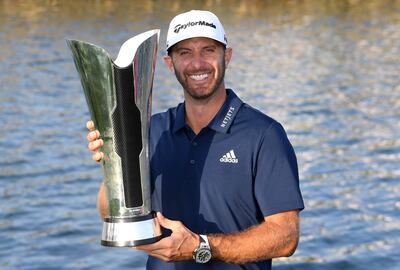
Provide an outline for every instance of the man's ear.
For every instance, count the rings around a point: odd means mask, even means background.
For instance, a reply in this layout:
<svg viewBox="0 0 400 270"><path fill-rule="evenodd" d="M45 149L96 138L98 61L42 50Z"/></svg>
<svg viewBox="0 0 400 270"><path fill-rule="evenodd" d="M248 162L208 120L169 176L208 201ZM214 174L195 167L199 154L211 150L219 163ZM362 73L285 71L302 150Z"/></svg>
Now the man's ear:
<svg viewBox="0 0 400 270"><path fill-rule="evenodd" d="M171 71L174 71L173 63L172 61L172 57L168 55L164 55L163 58L163 60L164 62Z"/></svg>
<svg viewBox="0 0 400 270"><path fill-rule="evenodd" d="M224 62L225 60L225 66L229 66L228 65L232 57L232 52L233 54L232 48L229 47L225 49Z"/></svg>

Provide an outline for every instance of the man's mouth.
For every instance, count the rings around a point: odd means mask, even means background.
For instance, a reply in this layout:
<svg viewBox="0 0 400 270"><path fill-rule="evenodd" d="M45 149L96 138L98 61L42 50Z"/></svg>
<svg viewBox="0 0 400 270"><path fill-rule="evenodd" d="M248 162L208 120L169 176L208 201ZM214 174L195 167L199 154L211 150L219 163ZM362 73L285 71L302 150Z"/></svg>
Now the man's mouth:
<svg viewBox="0 0 400 270"><path fill-rule="evenodd" d="M204 73L200 74L195 74L189 75L190 78L196 81L199 81L204 80L208 78L210 74L208 73Z"/></svg>

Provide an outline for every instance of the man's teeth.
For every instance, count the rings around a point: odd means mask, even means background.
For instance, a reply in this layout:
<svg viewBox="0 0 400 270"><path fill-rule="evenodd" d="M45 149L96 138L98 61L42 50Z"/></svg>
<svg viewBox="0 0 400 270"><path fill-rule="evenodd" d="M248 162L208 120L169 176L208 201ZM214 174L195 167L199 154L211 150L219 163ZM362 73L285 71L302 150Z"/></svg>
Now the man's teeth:
<svg viewBox="0 0 400 270"><path fill-rule="evenodd" d="M202 80L207 78L208 76L208 74L198 74L194 75L190 75L190 78L194 80Z"/></svg>

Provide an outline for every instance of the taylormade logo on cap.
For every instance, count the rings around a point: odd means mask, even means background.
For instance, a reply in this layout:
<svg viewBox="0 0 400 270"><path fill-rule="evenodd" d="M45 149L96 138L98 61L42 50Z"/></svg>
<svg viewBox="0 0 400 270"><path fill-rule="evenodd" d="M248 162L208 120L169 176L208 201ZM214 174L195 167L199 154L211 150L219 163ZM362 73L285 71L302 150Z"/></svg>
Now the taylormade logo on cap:
<svg viewBox="0 0 400 270"><path fill-rule="evenodd" d="M191 11L180 14L173 18L169 26L167 37L167 50L174 45L179 42L191 38L200 37L204 37L213 39L221 43L226 46L227 42L224 29L221 23L216 15L208 11L196 10L191 10Z"/></svg>
<svg viewBox="0 0 400 270"><path fill-rule="evenodd" d="M216 29L216 27L213 23L209 23L204 21L198 21L196 22L189 22L183 25L179 24L175 26L174 31L176 33L180 33L178 32L182 29L186 29L187 27L199 25L203 26L207 26L212 27Z"/></svg>

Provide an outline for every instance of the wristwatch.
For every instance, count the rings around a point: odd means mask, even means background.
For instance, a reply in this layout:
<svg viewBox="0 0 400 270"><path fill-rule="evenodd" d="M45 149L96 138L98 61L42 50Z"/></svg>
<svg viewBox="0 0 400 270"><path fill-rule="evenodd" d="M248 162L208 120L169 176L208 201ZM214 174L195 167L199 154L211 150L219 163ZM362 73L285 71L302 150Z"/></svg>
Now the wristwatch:
<svg viewBox="0 0 400 270"><path fill-rule="evenodd" d="M200 237L200 243L198 247L193 251L193 259L194 259L196 263L206 263L211 260L212 255L211 253L211 249L209 244L208 239L206 235L199 235Z"/></svg>

